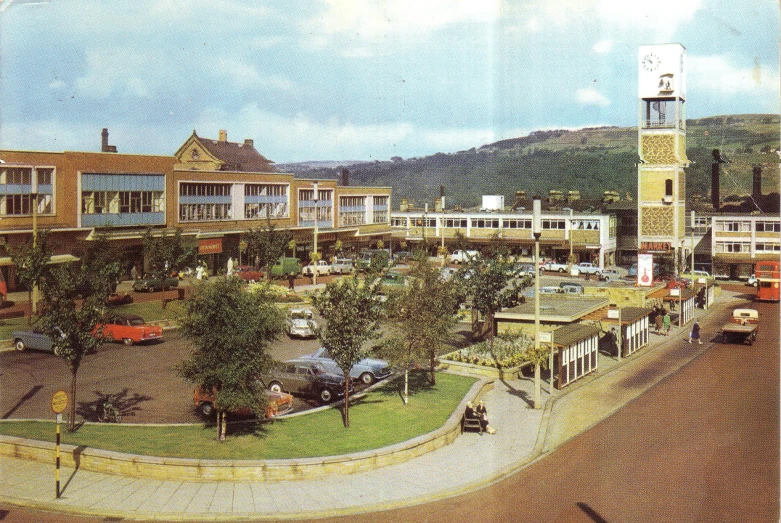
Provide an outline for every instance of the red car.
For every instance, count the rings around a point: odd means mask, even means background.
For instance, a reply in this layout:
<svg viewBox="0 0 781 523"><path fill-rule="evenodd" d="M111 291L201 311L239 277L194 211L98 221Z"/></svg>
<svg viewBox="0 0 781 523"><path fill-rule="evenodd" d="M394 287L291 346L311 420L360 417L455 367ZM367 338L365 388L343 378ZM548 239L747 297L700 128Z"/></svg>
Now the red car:
<svg viewBox="0 0 781 523"><path fill-rule="evenodd" d="M249 282L253 282L260 281L264 278L264 273L255 267L243 265L235 268L233 274L243 280Z"/></svg>
<svg viewBox="0 0 781 523"><path fill-rule="evenodd" d="M99 335L99 332L105 338L110 341L120 341L126 345L162 340L163 334L162 327L146 324L141 316L131 315L118 315L103 323L98 324L93 331L92 335Z"/></svg>
<svg viewBox="0 0 781 523"><path fill-rule="evenodd" d="M267 397L267 405L265 413L265 418L270 419L278 415L283 415L293 410L293 399L292 395L282 392L276 392L268 390L263 390ZM194 391L194 403L201 411L206 416L211 416L214 411L214 402L215 398L213 393L206 394L199 385ZM234 414L242 416L254 416L251 408L245 407L232 412Z"/></svg>

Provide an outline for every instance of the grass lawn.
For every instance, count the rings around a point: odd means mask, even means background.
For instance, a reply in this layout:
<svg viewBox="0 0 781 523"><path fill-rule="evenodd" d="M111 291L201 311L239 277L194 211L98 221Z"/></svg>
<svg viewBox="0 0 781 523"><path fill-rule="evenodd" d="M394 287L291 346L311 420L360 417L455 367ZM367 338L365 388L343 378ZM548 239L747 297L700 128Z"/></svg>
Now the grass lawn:
<svg viewBox="0 0 781 523"><path fill-rule="evenodd" d="M242 423L229 426L228 441L220 443L216 438L216 429L211 426L163 426L159 427L103 424L82 425L75 433L62 432L62 443L150 456L213 459L275 459L326 456L370 450L398 443L432 431L442 426L475 382L475 378L437 372L435 386L429 386L424 371L410 374L410 402L404 406L399 391L399 380L387 384L350 404L350 429L344 428L341 409L335 408L307 415L277 420L272 423ZM10 422L0 423L0 433L40 440L54 441L55 431L53 422Z"/></svg>

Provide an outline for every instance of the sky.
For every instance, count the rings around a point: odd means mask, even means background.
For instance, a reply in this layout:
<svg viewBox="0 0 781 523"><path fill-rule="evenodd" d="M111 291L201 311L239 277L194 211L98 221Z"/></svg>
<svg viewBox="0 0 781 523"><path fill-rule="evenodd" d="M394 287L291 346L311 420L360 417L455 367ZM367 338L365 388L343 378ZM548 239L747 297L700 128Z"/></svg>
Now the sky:
<svg viewBox="0 0 781 523"><path fill-rule="evenodd" d="M102 128L109 128L109 141L120 153L173 155L194 130L202 137L216 139L221 128L227 131L228 141L241 142L250 137L259 153L278 163L318 160L387 160L463 150L538 130L637 125L638 46L676 42L687 48L687 118L779 111L779 4L777 0L266 0L0 0L0 149L51 151L100 151Z"/></svg>

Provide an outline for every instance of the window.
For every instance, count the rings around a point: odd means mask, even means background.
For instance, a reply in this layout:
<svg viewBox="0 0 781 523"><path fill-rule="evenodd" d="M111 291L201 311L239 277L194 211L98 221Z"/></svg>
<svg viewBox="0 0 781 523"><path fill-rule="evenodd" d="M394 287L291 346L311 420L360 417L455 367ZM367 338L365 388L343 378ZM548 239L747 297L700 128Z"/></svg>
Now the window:
<svg viewBox="0 0 781 523"><path fill-rule="evenodd" d="M374 223L388 223L388 211L384 209L375 209L373 210L373 214L372 218Z"/></svg>
<svg viewBox="0 0 781 523"><path fill-rule="evenodd" d="M180 188L179 192L180 196L231 196L231 184L205 183L198 183L186 182L180 184Z"/></svg>
<svg viewBox="0 0 781 523"><path fill-rule="evenodd" d="M179 209L179 221L201 221L228 220L232 219L232 213L231 204L180 204Z"/></svg>
<svg viewBox="0 0 781 523"><path fill-rule="evenodd" d="M673 194L673 180L671 179L666 179L665 182L665 196L672 196Z"/></svg>
<svg viewBox="0 0 781 523"><path fill-rule="evenodd" d="M165 204L163 191L83 191L81 194L82 214L95 214L120 213L124 214L141 213L164 212Z"/></svg>
<svg viewBox="0 0 781 523"><path fill-rule="evenodd" d="M376 207L383 207L387 208L388 204L388 196L373 196L373 206Z"/></svg>
<svg viewBox="0 0 781 523"><path fill-rule="evenodd" d="M764 252L762 253L775 252L781 252L781 243L762 242L760 243L756 243L756 253Z"/></svg>
<svg viewBox="0 0 781 523"><path fill-rule="evenodd" d="M717 220L715 224L715 228L716 232L751 232L751 221L733 221Z"/></svg>
<svg viewBox="0 0 781 523"><path fill-rule="evenodd" d="M53 214L53 190L52 185L54 169L38 167L4 167L0 168L0 215L30 215L33 211L33 198L31 194L32 190L33 168L37 173L38 187L37 214Z"/></svg>
<svg viewBox="0 0 781 523"><path fill-rule="evenodd" d="M750 242L716 242L714 246L714 252L719 253L725 254L736 253L746 253L750 252Z"/></svg>
<svg viewBox="0 0 781 523"><path fill-rule="evenodd" d="M532 221L524 219L505 219L503 227L510 229L532 229Z"/></svg>
<svg viewBox="0 0 781 523"><path fill-rule="evenodd" d="M280 184L244 184L244 192L245 196L270 196L287 197L287 186Z"/></svg>
<svg viewBox="0 0 781 523"><path fill-rule="evenodd" d="M499 229L499 219L488 219L480 218L474 219L473 217L472 222L472 228L494 228Z"/></svg>
<svg viewBox="0 0 781 523"><path fill-rule="evenodd" d="M460 228L467 229L467 218L446 218L444 221L444 228Z"/></svg>
<svg viewBox="0 0 781 523"><path fill-rule="evenodd" d="M599 226L600 222L597 220L576 220L572 222L572 228L580 230L599 230Z"/></svg>
<svg viewBox="0 0 781 523"><path fill-rule="evenodd" d="M781 232L781 222L767 222L757 221L756 224L756 232Z"/></svg>
<svg viewBox="0 0 781 523"><path fill-rule="evenodd" d="M284 218L288 217L288 205L286 201L285 202L271 203L245 203L245 212L244 214L246 219L251 219Z"/></svg>
<svg viewBox="0 0 781 523"><path fill-rule="evenodd" d="M566 224L565 220L542 220L542 230L564 230Z"/></svg>
<svg viewBox="0 0 781 523"><path fill-rule="evenodd" d="M407 225L407 218L393 217L391 219L391 226L394 227L406 227Z"/></svg>

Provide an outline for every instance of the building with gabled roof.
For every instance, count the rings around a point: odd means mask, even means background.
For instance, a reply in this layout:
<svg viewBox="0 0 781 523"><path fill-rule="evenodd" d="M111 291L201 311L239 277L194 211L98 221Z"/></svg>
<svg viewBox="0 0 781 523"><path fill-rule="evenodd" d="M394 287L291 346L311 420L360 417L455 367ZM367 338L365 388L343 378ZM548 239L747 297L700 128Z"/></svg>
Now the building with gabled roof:
<svg viewBox="0 0 781 523"><path fill-rule="evenodd" d="M192 134L176 152L174 156L180 161L180 168L202 171L221 171L267 173L275 172L272 165L274 162L261 155L254 147L254 140L246 139L241 143L227 141L227 130L220 130L217 140L199 137L194 129Z"/></svg>

